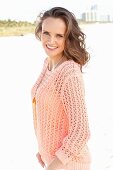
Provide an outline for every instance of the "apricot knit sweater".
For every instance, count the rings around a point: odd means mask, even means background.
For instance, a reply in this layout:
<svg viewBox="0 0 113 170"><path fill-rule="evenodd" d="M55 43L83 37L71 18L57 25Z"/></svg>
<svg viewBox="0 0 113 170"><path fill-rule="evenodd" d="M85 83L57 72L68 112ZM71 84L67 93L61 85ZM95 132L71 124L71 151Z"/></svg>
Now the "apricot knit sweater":
<svg viewBox="0 0 113 170"><path fill-rule="evenodd" d="M70 161L75 161L78 163L90 163L90 155L88 147L87 142L90 136L90 132L88 123L88 119L86 106L85 101L85 95L84 84L82 74L80 70L80 65L72 60L65 61L60 65L53 71L48 71L48 60L47 57L44 61L43 68L37 80L32 88L31 93L32 100L33 112L34 127L36 136L38 143L38 148L42 158L45 163L50 164L56 156L57 156L65 166Z"/></svg>

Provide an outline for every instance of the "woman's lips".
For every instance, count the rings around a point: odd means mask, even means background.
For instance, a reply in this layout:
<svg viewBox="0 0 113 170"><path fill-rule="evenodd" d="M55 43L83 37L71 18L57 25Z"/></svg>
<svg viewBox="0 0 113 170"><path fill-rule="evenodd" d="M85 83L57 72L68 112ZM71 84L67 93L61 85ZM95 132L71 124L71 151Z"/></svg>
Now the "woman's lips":
<svg viewBox="0 0 113 170"><path fill-rule="evenodd" d="M53 46L46 45L46 46L49 50L53 50L57 49L57 47L53 47Z"/></svg>

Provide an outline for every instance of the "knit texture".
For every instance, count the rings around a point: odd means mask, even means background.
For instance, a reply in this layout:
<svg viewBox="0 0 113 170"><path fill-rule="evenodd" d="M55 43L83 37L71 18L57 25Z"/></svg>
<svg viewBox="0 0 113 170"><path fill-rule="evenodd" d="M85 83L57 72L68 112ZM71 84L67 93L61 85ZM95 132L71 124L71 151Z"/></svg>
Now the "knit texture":
<svg viewBox="0 0 113 170"><path fill-rule="evenodd" d="M50 164L56 156L60 159L63 164L65 165L71 161L75 161L78 163L90 163L90 156L89 149L87 145L87 141L89 140L90 134L89 126L88 121L87 110L85 100L85 96L84 83L82 74L80 70L80 65L72 60L65 61L60 65L53 71L48 71L48 59L46 58L41 72L31 91L31 95L33 110L34 129L38 143L38 148L42 158L45 163Z"/></svg>

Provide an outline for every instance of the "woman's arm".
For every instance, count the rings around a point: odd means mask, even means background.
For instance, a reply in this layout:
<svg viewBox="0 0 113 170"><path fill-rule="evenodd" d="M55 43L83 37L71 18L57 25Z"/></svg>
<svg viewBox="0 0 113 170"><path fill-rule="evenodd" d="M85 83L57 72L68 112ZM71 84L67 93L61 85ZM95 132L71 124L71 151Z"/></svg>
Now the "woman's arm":
<svg viewBox="0 0 113 170"><path fill-rule="evenodd" d="M36 136L38 134L36 134L37 120L36 106L36 101L35 96L38 85L41 81L43 77L45 70L47 61L47 57L44 61L43 69L42 70L39 77L38 78L31 90L31 97L32 103L33 117L33 121L35 133Z"/></svg>
<svg viewBox="0 0 113 170"><path fill-rule="evenodd" d="M44 75L46 67L47 61L47 57L44 61L43 67L40 74L37 79L31 90L31 100L33 101L35 96L36 90L42 79Z"/></svg>
<svg viewBox="0 0 113 170"><path fill-rule="evenodd" d="M85 101L84 85L82 77L81 72L76 72L76 70L72 72L71 73L67 78L62 88L61 95L61 99L64 109L64 110L67 115L69 122L69 131L68 135L64 138L62 146L56 151L56 155L61 161L64 165L71 160L72 160L73 156L75 157L79 155L82 149L88 141L90 134L88 123L87 112Z"/></svg>

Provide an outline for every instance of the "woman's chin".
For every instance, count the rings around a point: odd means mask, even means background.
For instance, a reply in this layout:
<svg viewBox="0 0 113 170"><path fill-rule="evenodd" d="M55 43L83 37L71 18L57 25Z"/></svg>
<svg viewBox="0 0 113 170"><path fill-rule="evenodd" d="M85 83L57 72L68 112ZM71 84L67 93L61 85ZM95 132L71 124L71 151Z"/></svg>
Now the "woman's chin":
<svg viewBox="0 0 113 170"><path fill-rule="evenodd" d="M45 50L46 54L49 56L54 56L58 54L54 51L49 50Z"/></svg>

